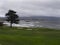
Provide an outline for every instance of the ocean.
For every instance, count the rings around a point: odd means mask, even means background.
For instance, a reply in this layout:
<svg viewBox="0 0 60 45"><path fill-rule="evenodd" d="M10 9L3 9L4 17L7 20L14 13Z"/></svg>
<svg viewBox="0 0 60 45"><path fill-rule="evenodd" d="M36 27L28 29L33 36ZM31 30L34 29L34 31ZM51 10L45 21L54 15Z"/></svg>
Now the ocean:
<svg viewBox="0 0 60 45"><path fill-rule="evenodd" d="M34 21L30 21L20 20L19 24L13 24L12 26L19 27L34 27L32 28L38 27L51 28L60 29L60 21L36 21L38 20ZM4 24L7 24L7 26L10 26L10 23L9 23L5 21Z"/></svg>

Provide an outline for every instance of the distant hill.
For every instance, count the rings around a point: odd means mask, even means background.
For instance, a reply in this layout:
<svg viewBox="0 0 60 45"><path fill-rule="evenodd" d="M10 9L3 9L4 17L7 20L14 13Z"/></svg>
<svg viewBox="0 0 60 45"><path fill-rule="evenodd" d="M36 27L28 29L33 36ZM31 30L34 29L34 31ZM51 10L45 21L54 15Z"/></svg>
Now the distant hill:
<svg viewBox="0 0 60 45"><path fill-rule="evenodd" d="M0 17L0 22L4 22L6 18L4 17Z"/></svg>
<svg viewBox="0 0 60 45"><path fill-rule="evenodd" d="M27 20L38 21L60 21L60 17L56 17L44 16L31 16L29 17L19 17L20 20ZM7 18L5 17L0 17L0 20L5 20Z"/></svg>
<svg viewBox="0 0 60 45"><path fill-rule="evenodd" d="M44 16L32 16L30 17L20 17L21 20L33 20L44 21L60 21L60 17L56 17Z"/></svg>

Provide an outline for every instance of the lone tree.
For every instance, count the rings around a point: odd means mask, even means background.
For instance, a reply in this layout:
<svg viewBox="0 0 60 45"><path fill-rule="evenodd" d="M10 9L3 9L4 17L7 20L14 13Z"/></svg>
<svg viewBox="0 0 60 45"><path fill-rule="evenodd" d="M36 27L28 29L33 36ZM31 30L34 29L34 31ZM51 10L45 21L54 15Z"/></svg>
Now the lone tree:
<svg viewBox="0 0 60 45"><path fill-rule="evenodd" d="M19 22L19 17L16 13L15 11L11 10L9 10L8 13L6 13L5 17L6 15L6 21L10 22L10 26L12 29L12 25L13 23L18 24Z"/></svg>

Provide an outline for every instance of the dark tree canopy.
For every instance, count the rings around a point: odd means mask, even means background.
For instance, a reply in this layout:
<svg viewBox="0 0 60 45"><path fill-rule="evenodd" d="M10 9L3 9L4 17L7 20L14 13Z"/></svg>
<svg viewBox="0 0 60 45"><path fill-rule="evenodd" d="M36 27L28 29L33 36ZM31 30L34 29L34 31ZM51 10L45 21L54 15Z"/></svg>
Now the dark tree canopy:
<svg viewBox="0 0 60 45"><path fill-rule="evenodd" d="M11 10L9 10L7 14L6 12L6 15L5 15L7 19L5 20L9 22L10 22L10 27L11 25L11 28L13 23L18 24L19 22L19 17L16 13L15 11Z"/></svg>

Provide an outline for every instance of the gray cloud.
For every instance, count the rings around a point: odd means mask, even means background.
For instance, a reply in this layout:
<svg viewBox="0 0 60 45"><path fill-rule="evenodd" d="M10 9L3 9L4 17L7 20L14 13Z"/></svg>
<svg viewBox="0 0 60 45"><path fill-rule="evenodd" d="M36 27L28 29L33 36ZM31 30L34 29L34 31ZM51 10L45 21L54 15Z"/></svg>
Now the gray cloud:
<svg viewBox="0 0 60 45"><path fill-rule="evenodd" d="M34 16L32 15L37 16L35 15L42 16L60 16L60 1L58 0L3 0L2 2L1 0L0 8L1 6L0 11L1 9L0 13L3 15L10 9L17 11L17 14L21 16L23 15L24 16Z"/></svg>

